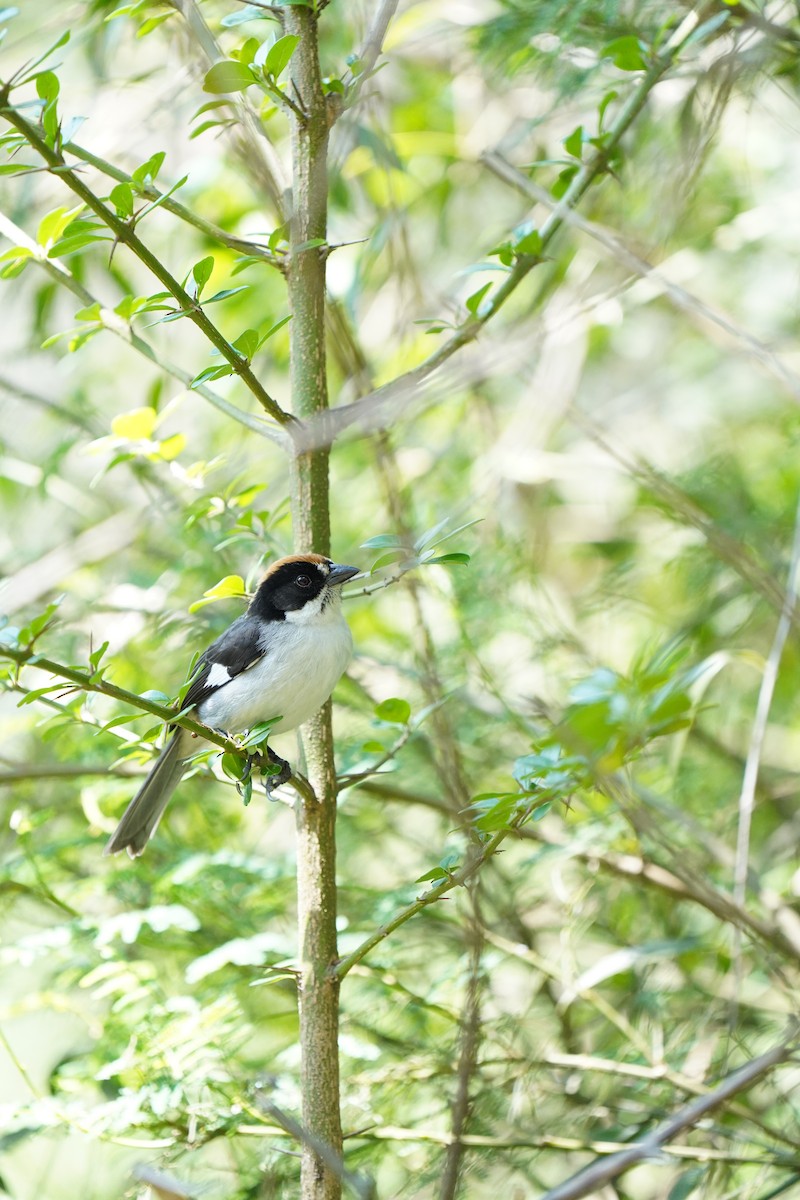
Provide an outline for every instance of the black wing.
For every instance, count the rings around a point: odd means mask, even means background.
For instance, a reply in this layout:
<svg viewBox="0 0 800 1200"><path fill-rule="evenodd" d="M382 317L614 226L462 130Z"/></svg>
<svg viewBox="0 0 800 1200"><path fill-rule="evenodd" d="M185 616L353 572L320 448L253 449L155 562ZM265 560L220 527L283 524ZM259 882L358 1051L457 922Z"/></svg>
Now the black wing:
<svg viewBox="0 0 800 1200"><path fill-rule="evenodd" d="M255 664L265 654L261 642L261 621L248 613L237 619L201 656L197 663L195 676L183 702L184 708L198 705L231 680Z"/></svg>

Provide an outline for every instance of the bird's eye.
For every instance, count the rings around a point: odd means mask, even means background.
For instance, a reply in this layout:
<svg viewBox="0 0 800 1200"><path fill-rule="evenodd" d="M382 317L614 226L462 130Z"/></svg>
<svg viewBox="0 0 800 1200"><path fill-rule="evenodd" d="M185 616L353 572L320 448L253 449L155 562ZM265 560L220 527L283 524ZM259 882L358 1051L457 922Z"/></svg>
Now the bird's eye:
<svg viewBox="0 0 800 1200"><path fill-rule="evenodd" d="M299 575L296 579L296 585L303 589L306 589L312 586L312 582L311 578L307 575Z"/></svg>

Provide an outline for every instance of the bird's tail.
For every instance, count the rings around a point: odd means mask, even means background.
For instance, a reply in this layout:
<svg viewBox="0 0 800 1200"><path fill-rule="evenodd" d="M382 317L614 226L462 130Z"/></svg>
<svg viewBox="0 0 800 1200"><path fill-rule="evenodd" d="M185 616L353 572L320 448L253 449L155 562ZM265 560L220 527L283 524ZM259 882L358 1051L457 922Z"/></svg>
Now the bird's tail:
<svg viewBox="0 0 800 1200"><path fill-rule="evenodd" d="M104 854L109 855L126 849L131 858L139 856L156 829L171 796L178 784L185 769L185 760L180 729L176 729L141 787L129 804L115 831L105 848Z"/></svg>

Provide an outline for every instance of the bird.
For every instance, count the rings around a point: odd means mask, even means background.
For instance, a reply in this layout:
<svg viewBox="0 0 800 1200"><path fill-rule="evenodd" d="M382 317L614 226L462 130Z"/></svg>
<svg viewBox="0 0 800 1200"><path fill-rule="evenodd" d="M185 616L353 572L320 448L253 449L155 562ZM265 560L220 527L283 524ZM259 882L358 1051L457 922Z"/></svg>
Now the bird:
<svg viewBox="0 0 800 1200"><path fill-rule="evenodd" d="M192 708L201 723L229 735L252 729L255 725L278 717L271 729L283 733L299 727L324 705L349 662L353 651L352 635L341 608L341 586L360 572L359 568L333 562L330 558L314 553L288 556L273 562L263 575L246 611L200 655L182 709ZM131 800L104 851L107 856L126 849L132 859L142 854L198 745L191 732L173 724L168 741L139 790ZM268 748L272 761L281 765L281 774L270 777L273 787L288 780L291 767Z"/></svg>

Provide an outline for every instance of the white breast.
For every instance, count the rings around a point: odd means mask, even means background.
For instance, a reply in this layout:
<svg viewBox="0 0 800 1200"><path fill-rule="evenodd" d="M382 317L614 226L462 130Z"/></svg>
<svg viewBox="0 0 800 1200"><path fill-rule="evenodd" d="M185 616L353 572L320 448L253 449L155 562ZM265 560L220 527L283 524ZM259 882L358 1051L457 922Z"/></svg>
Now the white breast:
<svg viewBox="0 0 800 1200"><path fill-rule="evenodd" d="M352 637L339 603L332 603L306 621L284 621L267 626L262 643L264 655L254 666L223 685L198 707L198 715L204 723L230 733L239 732L277 716L283 717L275 730L286 733L304 723L325 703L352 656Z"/></svg>

